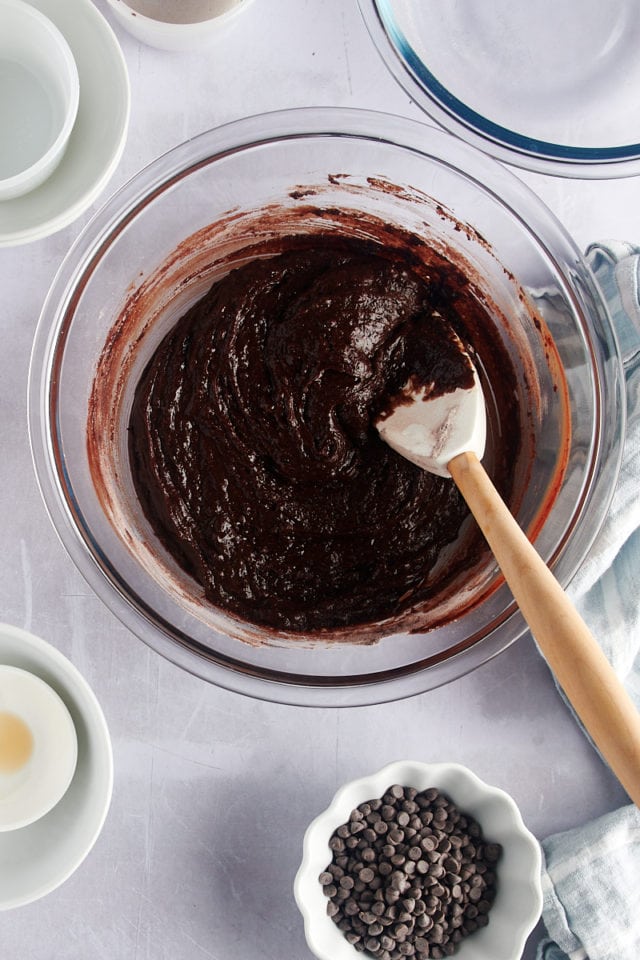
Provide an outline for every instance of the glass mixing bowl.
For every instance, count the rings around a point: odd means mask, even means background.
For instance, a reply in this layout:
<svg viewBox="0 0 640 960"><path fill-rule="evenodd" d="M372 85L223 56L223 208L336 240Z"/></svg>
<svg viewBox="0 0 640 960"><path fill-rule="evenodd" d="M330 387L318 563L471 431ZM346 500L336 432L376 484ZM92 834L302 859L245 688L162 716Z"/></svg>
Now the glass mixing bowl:
<svg viewBox="0 0 640 960"><path fill-rule="evenodd" d="M489 553L461 579L454 597L436 597L432 630L415 629L425 618L410 610L399 628L381 624L375 642L346 642L344 637L271 636L208 605L199 587L171 561L155 537L136 500L127 455L127 426L133 388L146 360L168 328L226 270L255 256L262 243L295 232L344 232L385 242L386 232L422 238L463 265L489 306L518 374L519 402L525 442L514 468L515 492L511 508L563 585L567 584L583 559L604 518L618 473L624 417L620 356L605 304L581 255L549 211L519 180L477 150L427 125L381 114L354 110L315 108L280 112L236 121L186 142L144 169L109 201L86 228L62 264L46 300L34 342L29 385L29 423L36 472L49 513L68 552L93 589L134 634L181 667L228 689L281 702L316 705L357 705L405 697L443 684L489 660L527 629Z"/></svg>

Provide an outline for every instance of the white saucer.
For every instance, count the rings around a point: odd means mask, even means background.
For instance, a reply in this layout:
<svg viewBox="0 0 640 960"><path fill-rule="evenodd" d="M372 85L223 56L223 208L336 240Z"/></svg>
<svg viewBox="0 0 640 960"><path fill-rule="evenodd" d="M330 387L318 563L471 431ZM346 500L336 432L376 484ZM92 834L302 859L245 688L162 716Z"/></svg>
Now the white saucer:
<svg viewBox="0 0 640 960"><path fill-rule="evenodd" d="M70 713L77 735L77 760L74 776L62 799L47 814L31 824L12 831L0 833L0 910L6 910L32 902L54 890L76 870L92 848L102 828L109 807L113 784L113 764L111 744L106 723L98 701L84 678L65 656L42 639L13 626L0 623L0 663L22 668L44 680L60 697Z"/></svg>
<svg viewBox="0 0 640 960"><path fill-rule="evenodd" d="M114 33L105 19L90 0L28 0L32 5L46 15L62 32L74 55L80 79L80 100L77 118L65 155L58 169L37 189L23 196L0 203L0 246L12 246L36 240L51 234L73 222L100 194L115 170L124 149L130 113L130 92L128 75L123 55Z"/></svg>

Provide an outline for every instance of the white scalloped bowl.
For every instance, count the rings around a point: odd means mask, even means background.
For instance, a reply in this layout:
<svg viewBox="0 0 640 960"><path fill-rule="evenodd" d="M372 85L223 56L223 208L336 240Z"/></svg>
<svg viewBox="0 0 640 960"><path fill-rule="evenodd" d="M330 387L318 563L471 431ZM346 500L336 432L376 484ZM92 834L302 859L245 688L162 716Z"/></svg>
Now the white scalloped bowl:
<svg viewBox="0 0 640 960"><path fill-rule="evenodd" d="M422 790L433 787L448 795L460 810L476 818L488 839L503 844L503 853L497 868L498 878L497 895L489 916L489 924L461 941L454 955L457 960L519 960L527 938L539 919L542 907L540 846L525 826L515 801L504 791L485 783L466 767L455 763L425 763L414 761L399 761L386 766L376 773L347 783L338 790L329 807L312 822L305 833L302 861L294 882L294 896L304 919L305 934L309 947L319 960L350 960L370 954L358 954L326 913L327 901L318 877L331 861L332 854L327 843L335 829L347 820L351 811L362 802L383 796L389 786L396 783Z"/></svg>

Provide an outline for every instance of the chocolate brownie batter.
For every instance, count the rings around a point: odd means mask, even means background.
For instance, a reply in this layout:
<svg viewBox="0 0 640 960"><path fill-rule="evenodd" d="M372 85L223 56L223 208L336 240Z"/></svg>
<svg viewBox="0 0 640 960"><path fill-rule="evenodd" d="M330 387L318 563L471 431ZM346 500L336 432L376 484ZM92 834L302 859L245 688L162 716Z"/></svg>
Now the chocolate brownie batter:
<svg viewBox="0 0 640 960"><path fill-rule="evenodd" d="M452 564L435 566L445 546L455 541L469 512L452 482L423 472L390 449L379 437L374 420L411 376L449 386L468 384L469 368L448 345L448 323L500 373L502 437L509 450L489 450L495 482L505 497L509 492L509 466L518 442L518 421L508 359L487 332L493 326L459 270L445 260L427 268L410 254L361 241L316 236L310 240L292 239L290 249L233 270L187 312L159 346L137 386L130 422L129 448L135 488L150 523L175 560L201 584L210 602L251 622L287 631L308 632L378 621L425 600L478 555L479 537Z"/></svg>

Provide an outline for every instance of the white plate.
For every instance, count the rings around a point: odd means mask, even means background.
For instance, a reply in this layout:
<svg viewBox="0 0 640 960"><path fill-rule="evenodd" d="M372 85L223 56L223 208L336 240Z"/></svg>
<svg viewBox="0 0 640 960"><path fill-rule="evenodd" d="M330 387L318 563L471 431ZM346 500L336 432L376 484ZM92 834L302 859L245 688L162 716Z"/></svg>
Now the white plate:
<svg viewBox="0 0 640 960"><path fill-rule="evenodd" d="M35 190L23 196L0 203L0 246L12 246L42 238L63 228L75 220L100 194L115 170L124 149L130 113L130 92L128 75L123 55L115 35L106 20L90 0L28 0L32 5L46 15L63 34L75 58L80 80L80 101L76 122L63 160L51 177Z"/></svg>
<svg viewBox="0 0 640 960"><path fill-rule="evenodd" d="M44 680L62 699L72 717L77 735L78 752L75 773L68 789L58 804L46 815L32 824L10 832L0 833L0 910L5 910L32 902L54 890L76 870L92 848L102 828L109 807L113 784L113 765L111 744L106 723L98 701L84 678L62 654L43 640L13 626L0 623L0 662L27 670Z"/></svg>

